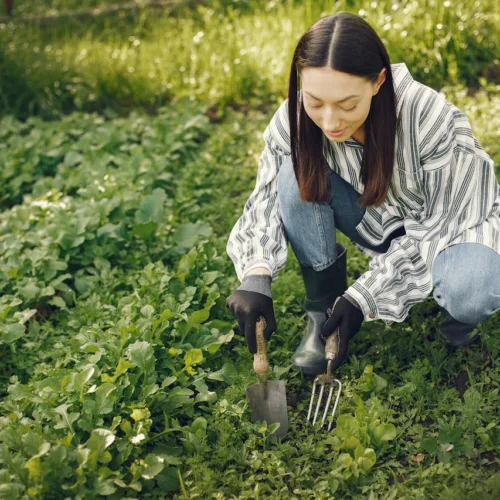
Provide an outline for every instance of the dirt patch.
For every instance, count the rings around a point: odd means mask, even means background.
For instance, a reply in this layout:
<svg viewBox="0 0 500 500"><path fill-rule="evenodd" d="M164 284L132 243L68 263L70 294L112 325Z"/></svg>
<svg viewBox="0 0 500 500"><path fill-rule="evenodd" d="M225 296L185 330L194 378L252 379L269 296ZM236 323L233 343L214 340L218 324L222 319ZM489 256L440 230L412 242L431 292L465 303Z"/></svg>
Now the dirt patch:
<svg viewBox="0 0 500 500"><path fill-rule="evenodd" d="M454 381L453 380L453 385L461 397L462 397L465 392L469 386L468 381L468 375L466 371L462 369L457 375Z"/></svg>
<svg viewBox="0 0 500 500"><path fill-rule="evenodd" d="M296 393L287 393L286 397L287 401L287 405L292 407L293 408L297 407L299 403L307 397L306 393L304 391L300 391Z"/></svg>
<svg viewBox="0 0 500 500"><path fill-rule="evenodd" d="M428 428L435 424L435 421L428 416L427 415L425 419L420 421L420 423L423 427Z"/></svg>
<svg viewBox="0 0 500 500"><path fill-rule="evenodd" d="M490 451L486 452L481 455L484 461L489 461L480 465L483 467L485 467L496 472L500 472L500 459L499 455L492 452L493 451Z"/></svg>

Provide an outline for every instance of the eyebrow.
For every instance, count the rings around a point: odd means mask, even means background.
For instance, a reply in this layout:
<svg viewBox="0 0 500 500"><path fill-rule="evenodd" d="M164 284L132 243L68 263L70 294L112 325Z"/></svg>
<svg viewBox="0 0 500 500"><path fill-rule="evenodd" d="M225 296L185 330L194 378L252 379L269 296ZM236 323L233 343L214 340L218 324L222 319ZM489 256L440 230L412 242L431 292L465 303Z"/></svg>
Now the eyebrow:
<svg viewBox="0 0 500 500"><path fill-rule="evenodd" d="M353 95L346 97L336 102L340 103L344 102L350 99L357 97L359 97L359 95ZM305 91L309 96L316 100L321 101L321 99L317 98L307 91Z"/></svg>

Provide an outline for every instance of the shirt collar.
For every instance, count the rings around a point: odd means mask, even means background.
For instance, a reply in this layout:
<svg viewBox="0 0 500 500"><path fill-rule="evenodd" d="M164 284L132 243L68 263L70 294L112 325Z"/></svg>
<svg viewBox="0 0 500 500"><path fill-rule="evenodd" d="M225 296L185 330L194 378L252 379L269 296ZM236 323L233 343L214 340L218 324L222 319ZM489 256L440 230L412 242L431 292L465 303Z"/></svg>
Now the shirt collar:
<svg viewBox="0 0 500 500"><path fill-rule="evenodd" d="M396 96L396 109L397 115L399 115L404 97L411 85L414 80L413 79L405 63L399 63L395 64L391 64L391 70L393 79L393 83Z"/></svg>

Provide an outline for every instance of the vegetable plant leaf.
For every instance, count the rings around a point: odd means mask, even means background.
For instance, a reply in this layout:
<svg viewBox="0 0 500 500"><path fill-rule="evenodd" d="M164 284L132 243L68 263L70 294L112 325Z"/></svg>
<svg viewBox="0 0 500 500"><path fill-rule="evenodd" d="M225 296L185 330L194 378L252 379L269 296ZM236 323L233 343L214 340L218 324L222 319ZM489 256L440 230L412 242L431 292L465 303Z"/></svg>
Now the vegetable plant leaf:
<svg viewBox="0 0 500 500"><path fill-rule="evenodd" d="M160 188L156 188L152 194L146 197L135 214L135 219L136 223L143 224L151 222L160 223L162 218L163 212L164 202L166 198L166 194L164 190Z"/></svg>
<svg viewBox="0 0 500 500"><path fill-rule="evenodd" d="M26 328L23 324L19 323L13 323L9 324L0 325L0 344L2 343L9 344L14 342L25 335Z"/></svg>
<svg viewBox="0 0 500 500"><path fill-rule="evenodd" d="M189 248L193 247L196 243L199 237L203 236L208 237L212 235L212 228L208 224L202 223L185 223L178 226L173 235L173 240L178 246L182 247Z"/></svg>
<svg viewBox="0 0 500 500"><path fill-rule="evenodd" d="M212 380L224 381L228 384L232 384L235 379L238 375L238 372L235 366L230 362L226 362L220 370L213 372L208 375L208 378Z"/></svg>
<svg viewBox="0 0 500 500"><path fill-rule="evenodd" d="M149 454L145 459L143 471L141 475L144 479L152 479L156 476L163 470L164 466L164 459L158 456Z"/></svg>
<svg viewBox="0 0 500 500"><path fill-rule="evenodd" d="M110 383L105 383L96 390L96 399L95 414L98 415L106 414L110 413L113 409L114 402L110 395L116 388L116 386Z"/></svg>
<svg viewBox="0 0 500 500"><path fill-rule="evenodd" d="M85 367L82 371L75 375L74 380L74 384L80 395L80 401L82 401L83 392L85 384L90 380L95 371L95 367L92 365L88 365L90 366Z"/></svg>
<svg viewBox="0 0 500 500"><path fill-rule="evenodd" d="M106 382L115 383L118 378L122 375L127 372L128 369L137 366L131 362L124 358L120 358L117 366L115 369L115 373L111 376L107 374L101 374L101 381Z"/></svg>
<svg viewBox="0 0 500 500"><path fill-rule="evenodd" d="M154 370L155 362L154 350L150 343L143 341L137 341L133 344L129 345L128 350L128 354L130 361L140 369L142 373L148 373Z"/></svg>
<svg viewBox="0 0 500 500"><path fill-rule="evenodd" d="M384 423L386 424L381 424L372 429L373 435L380 441L388 441L396 438L396 429L394 425L389 423Z"/></svg>
<svg viewBox="0 0 500 500"><path fill-rule="evenodd" d="M90 452L88 458L88 462L91 470L95 470L97 466L98 461L108 462L106 454L105 456L105 451L115 440L115 436L113 432L107 429L99 428L93 430L90 439L86 442L86 446Z"/></svg>
<svg viewBox="0 0 500 500"><path fill-rule="evenodd" d="M61 416L61 418L58 423L53 426L57 429L62 429L67 428L70 432L74 433L73 423L79 419L80 413L76 412L68 414L67 410L72 405L68 404L63 404L54 409L55 412Z"/></svg>
<svg viewBox="0 0 500 500"><path fill-rule="evenodd" d="M202 349L194 349L189 351L184 355L184 359L186 371L192 375L195 373L193 369L192 370L192 366L197 364L201 362L203 359L203 354L201 350Z"/></svg>
<svg viewBox="0 0 500 500"><path fill-rule="evenodd" d="M208 320L208 319L210 315L210 310L208 309L200 309L202 310L195 311L189 316L188 323L189 327L196 327Z"/></svg>

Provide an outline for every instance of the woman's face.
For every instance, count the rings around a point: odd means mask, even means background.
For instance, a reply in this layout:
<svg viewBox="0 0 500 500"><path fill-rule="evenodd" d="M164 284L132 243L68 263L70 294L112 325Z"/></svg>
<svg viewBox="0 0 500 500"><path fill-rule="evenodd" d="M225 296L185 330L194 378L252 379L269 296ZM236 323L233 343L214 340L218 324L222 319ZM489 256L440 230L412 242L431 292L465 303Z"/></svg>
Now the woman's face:
<svg viewBox="0 0 500 500"><path fill-rule="evenodd" d="M350 137L364 144L364 129L363 125L369 113L372 97L377 94L380 87L384 82L386 69L382 68L377 82L373 83L361 77L337 71L327 67L320 68L304 68L301 73L303 101L305 111L311 119L325 134L330 141L343 142Z"/></svg>

